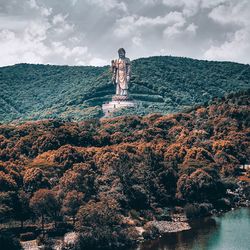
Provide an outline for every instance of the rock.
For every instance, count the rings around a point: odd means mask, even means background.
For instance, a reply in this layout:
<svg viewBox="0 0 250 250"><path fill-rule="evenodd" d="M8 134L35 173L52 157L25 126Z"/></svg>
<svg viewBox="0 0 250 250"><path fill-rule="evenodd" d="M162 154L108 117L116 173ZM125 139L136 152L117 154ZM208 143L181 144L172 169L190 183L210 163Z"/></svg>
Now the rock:
<svg viewBox="0 0 250 250"><path fill-rule="evenodd" d="M22 248L25 250L39 250L39 248L36 240L30 240L32 241L27 241L23 242L21 241Z"/></svg>
<svg viewBox="0 0 250 250"><path fill-rule="evenodd" d="M164 221L152 221L147 223L148 225L148 223L154 227L157 228L160 234L167 233L169 233L183 231L191 229L190 225L186 222L182 222Z"/></svg>
<svg viewBox="0 0 250 250"><path fill-rule="evenodd" d="M69 246L73 246L76 242L78 240L79 236L76 232L68 232L70 233L66 233L64 236L64 240L63 241L64 245Z"/></svg>

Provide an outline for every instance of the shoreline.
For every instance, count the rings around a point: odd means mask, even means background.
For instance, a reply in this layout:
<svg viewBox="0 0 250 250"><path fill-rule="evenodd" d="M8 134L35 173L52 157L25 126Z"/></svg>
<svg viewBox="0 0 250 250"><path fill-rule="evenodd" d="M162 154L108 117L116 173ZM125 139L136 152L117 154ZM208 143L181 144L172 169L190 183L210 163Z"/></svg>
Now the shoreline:
<svg viewBox="0 0 250 250"><path fill-rule="evenodd" d="M173 221L155 220L150 221L146 223L142 226L138 226L130 227L135 229L138 233L138 238L136 239L136 243L131 250L143 243L149 240L157 240L167 234L176 233L184 231L193 230L192 224L198 219L188 219L184 214L179 214L175 214L175 220L179 217L179 221ZM56 249L61 249L60 246L69 244L72 245L77 239L78 233L73 231L67 233L59 240L55 238L49 238L55 242L58 248ZM37 240L32 240L30 241L20 241L21 244L24 250L37 250L42 246L38 244ZM218 211L208 216L198 218L200 219L211 218L214 216L221 216L228 212L243 208L250 208L250 206L245 206L243 205L241 206L232 207L230 210ZM157 233L153 234L151 230L154 228L157 229Z"/></svg>

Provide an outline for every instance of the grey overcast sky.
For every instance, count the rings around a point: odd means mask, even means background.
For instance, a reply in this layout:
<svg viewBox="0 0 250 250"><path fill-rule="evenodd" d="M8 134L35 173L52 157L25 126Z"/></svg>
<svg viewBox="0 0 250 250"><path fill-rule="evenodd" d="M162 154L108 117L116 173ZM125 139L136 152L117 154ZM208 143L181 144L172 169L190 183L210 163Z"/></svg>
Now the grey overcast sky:
<svg viewBox="0 0 250 250"><path fill-rule="evenodd" d="M211 60L233 61L250 64L250 0L109 0L0 0L0 66L11 65L18 63L29 63L83 65L102 65L109 64L110 60L116 57L118 48L123 47L127 50L127 56L132 59L157 55L169 55Z"/></svg>

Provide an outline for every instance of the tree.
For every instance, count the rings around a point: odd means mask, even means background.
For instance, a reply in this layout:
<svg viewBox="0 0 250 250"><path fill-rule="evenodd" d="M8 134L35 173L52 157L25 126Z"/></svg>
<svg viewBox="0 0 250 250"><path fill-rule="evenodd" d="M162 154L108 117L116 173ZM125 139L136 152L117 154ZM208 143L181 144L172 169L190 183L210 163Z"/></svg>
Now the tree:
<svg viewBox="0 0 250 250"><path fill-rule="evenodd" d="M30 206L34 213L41 217L42 227L43 233L44 231L44 223L45 215L49 216L50 218L54 219L56 226L56 220L58 216L59 206L58 200L57 200L55 191L50 190L46 189L38 189L40 190L36 191L30 201Z"/></svg>
<svg viewBox="0 0 250 250"><path fill-rule="evenodd" d="M33 192L39 189L44 188L48 188L50 185L49 181L45 176L43 172L40 168L30 168L25 171L23 179L24 184L24 188L26 191Z"/></svg>
<svg viewBox="0 0 250 250"><path fill-rule="evenodd" d="M195 171L189 175L185 174L182 175L179 179L177 183L177 191L176 195L178 199L183 199L190 202L197 201L203 201L207 200L212 201L216 199L217 197L223 193L223 188L220 181L219 177L215 179L215 174L213 177L204 170L199 168Z"/></svg>
<svg viewBox="0 0 250 250"><path fill-rule="evenodd" d="M17 189L17 185L15 181L10 175L5 173L2 171L0 171L0 191L6 191L15 190Z"/></svg>
<svg viewBox="0 0 250 250"><path fill-rule="evenodd" d="M23 191L19 191L17 195L17 203L15 207L15 218L19 220L20 220L21 224L21 228L23 228L23 223L28 217L29 219L30 214L29 199L29 195Z"/></svg>
<svg viewBox="0 0 250 250"><path fill-rule="evenodd" d="M109 198L105 198L102 200L97 202L91 201L81 207L78 212L77 215L76 229L82 234L82 246L85 250L85 248L91 248L102 247L102 249L108 246L112 246L116 243L118 234L120 230L119 224L121 223L121 217L119 213L119 206L116 200Z"/></svg>
<svg viewBox="0 0 250 250"><path fill-rule="evenodd" d="M15 192L0 192L0 222L2 222L8 219L13 215L14 207L13 203L14 197L13 199L14 193Z"/></svg>
<svg viewBox="0 0 250 250"><path fill-rule="evenodd" d="M83 202L84 194L80 192L78 192L74 190L75 191L68 192L66 196L63 201L62 212L67 215L72 216L73 220L73 226L75 223L75 218L80 206L84 203Z"/></svg>

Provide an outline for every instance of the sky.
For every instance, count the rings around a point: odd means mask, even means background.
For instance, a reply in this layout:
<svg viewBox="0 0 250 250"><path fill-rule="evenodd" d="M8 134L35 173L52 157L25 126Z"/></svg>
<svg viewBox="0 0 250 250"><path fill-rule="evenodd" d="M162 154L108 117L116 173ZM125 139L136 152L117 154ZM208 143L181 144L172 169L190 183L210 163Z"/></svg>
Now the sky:
<svg viewBox="0 0 250 250"><path fill-rule="evenodd" d="M158 55L167 55L196 58L206 60L231 61L250 64L250 0L0 0L0 66L12 65L19 63L31 63L65 65L91 65L100 66L110 64L111 59L117 58L117 50L121 47L125 48L128 57L133 59Z"/></svg>

